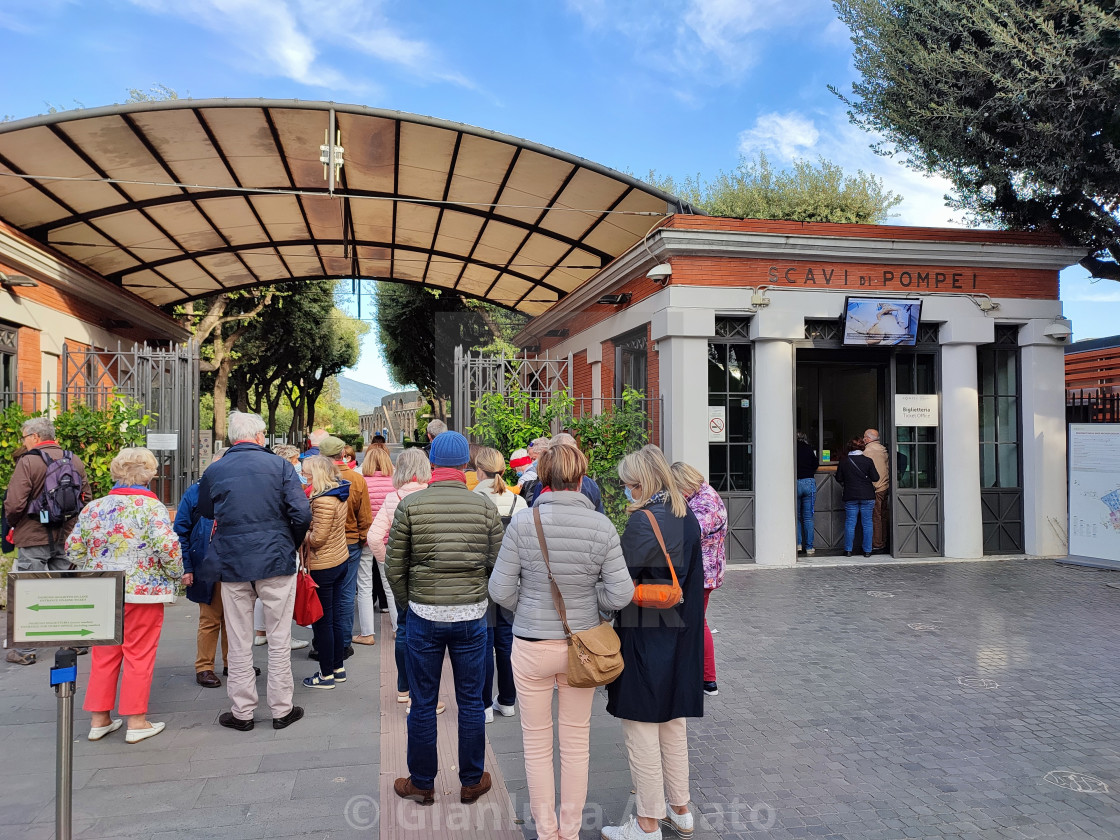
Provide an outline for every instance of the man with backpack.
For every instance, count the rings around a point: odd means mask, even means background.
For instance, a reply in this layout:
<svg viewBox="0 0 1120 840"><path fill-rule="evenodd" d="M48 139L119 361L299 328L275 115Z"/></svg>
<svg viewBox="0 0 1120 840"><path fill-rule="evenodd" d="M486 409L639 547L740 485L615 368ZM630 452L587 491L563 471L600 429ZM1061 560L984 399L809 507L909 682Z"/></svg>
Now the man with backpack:
<svg viewBox="0 0 1120 840"><path fill-rule="evenodd" d="M38 416L25 421L21 428L22 445L26 451L17 458L4 501L4 514L14 532L12 540L18 551L14 569L18 571L60 571L70 569L70 564L65 555L65 543L81 510L92 498L92 491L87 478L84 465L76 455L63 449L55 440L54 425L47 416ZM36 662L35 649L15 649L7 654L7 662L26 665Z"/></svg>

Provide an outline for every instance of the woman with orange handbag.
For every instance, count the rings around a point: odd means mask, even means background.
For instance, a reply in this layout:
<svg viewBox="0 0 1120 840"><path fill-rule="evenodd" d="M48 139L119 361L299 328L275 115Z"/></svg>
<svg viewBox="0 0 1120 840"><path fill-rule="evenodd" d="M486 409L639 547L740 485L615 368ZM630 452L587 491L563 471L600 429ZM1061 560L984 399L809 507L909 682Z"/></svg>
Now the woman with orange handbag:
<svg viewBox="0 0 1120 840"><path fill-rule="evenodd" d="M688 807L690 797L686 717L703 717L703 568L700 525L677 486L667 460L657 446L648 445L624 458L617 469L630 501L628 522L620 541L628 569L635 584L635 600L619 612L616 624L626 669L607 688L607 712L621 719L635 793L637 815L624 825L604 827L603 840L660 840L662 826L686 839L694 832L694 818Z"/></svg>

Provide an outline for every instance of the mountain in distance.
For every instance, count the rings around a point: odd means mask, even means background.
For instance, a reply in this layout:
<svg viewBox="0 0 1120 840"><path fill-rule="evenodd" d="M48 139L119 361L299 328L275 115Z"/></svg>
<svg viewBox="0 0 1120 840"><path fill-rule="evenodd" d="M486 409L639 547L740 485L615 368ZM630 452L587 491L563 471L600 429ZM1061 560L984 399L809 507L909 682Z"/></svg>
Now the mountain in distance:
<svg viewBox="0 0 1120 840"><path fill-rule="evenodd" d="M340 391L339 402L343 407L356 410L361 414L369 414L381 405L382 398L391 392L387 390L366 384L344 376L336 376Z"/></svg>

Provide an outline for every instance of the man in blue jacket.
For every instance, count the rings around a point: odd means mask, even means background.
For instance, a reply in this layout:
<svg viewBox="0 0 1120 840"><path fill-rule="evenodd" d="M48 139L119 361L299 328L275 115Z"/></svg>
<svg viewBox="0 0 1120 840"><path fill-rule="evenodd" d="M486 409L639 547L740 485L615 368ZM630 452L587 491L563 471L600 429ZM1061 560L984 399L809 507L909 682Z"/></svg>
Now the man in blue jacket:
<svg viewBox="0 0 1120 840"><path fill-rule="evenodd" d="M227 690L233 707L218 718L221 725L243 731L252 730L258 698L252 658L254 601L259 598L263 605L269 652L267 691L274 729L281 729L302 718L304 709L293 705L293 680L290 657L291 629L296 583L297 551L311 523L310 507L292 464L265 449L265 424L259 415L232 411L227 431L231 444L221 461L206 470L199 485L198 514L215 521L215 529L205 563L222 584L223 609L229 641Z"/></svg>

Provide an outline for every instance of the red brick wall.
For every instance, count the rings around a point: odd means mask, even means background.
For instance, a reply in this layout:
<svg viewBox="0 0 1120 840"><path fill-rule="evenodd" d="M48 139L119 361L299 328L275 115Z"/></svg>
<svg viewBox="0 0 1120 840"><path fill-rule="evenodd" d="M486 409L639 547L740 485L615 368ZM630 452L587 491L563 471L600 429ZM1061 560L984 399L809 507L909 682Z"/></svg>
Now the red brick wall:
<svg viewBox="0 0 1120 840"><path fill-rule="evenodd" d="M601 394L604 400L614 398L615 361L614 344L609 340L602 343L601 384Z"/></svg>
<svg viewBox="0 0 1120 840"><path fill-rule="evenodd" d="M23 388L28 391L41 389L41 354L40 331L29 327L18 327L17 369L16 378ZM25 397L23 401L23 408L28 411L36 410L31 397Z"/></svg>
<svg viewBox="0 0 1120 840"><path fill-rule="evenodd" d="M591 365L587 361L586 351L579 351L573 355L572 367L572 397L576 399L575 414L580 417L583 413L593 413L591 398L593 394L592 371Z"/></svg>
<svg viewBox="0 0 1120 840"><path fill-rule="evenodd" d="M1092 390L1108 393L1120 390L1120 347L1114 347L1067 354L1065 358L1065 377L1067 390Z"/></svg>

